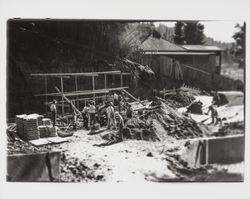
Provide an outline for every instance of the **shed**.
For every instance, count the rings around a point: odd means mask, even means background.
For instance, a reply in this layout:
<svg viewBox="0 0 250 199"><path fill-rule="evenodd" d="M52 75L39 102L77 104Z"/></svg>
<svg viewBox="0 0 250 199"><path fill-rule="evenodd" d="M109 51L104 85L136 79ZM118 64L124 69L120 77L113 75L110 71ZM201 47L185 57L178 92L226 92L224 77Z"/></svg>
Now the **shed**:
<svg viewBox="0 0 250 199"><path fill-rule="evenodd" d="M161 38L157 38L150 36L142 43L140 47L144 52L145 55L143 64L152 66L152 68L156 73L159 72L164 74L164 71L169 71L165 68L168 67L170 62L169 59L173 59L178 61L182 64L213 74L220 74L221 66L221 52L224 50L216 46L198 45L177 45Z"/></svg>

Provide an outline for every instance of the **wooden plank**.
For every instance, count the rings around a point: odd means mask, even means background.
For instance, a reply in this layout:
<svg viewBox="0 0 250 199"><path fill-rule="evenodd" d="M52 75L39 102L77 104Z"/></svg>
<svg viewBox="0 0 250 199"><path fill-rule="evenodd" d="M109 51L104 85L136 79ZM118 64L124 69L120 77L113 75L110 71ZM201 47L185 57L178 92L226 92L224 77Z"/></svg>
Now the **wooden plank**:
<svg viewBox="0 0 250 199"><path fill-rule="evenodd" d="M187 68L191 69L195 71L197 71L204 74L210 75L212 74L203 70L201 70L197 68L193 67L183 64L180 66L183 66Z"/></svg>
<svg viewBox="0 0 250 199"><path fill-rule="evenodd" d="M78 91L78 87L77 76L75 76L75 91L77 92ZM77 101L77 107L79 110L79 101ZM77 100L78 98L78 94L76 98Z"/></svg>
<svg viewBox="0 0 250 199"><path fill-rule="evenodd" d="M120 76L121 74L121 87L123 87L123 76L121 72Z"/></svg>
<svg viewBox="0 0 250 199"><path fill-rule="evenodd" d="M45 76L45 94L47 94L47 76ZM45 100L46 104L48 102L48 97L49 96L45 95ZM45 112L47 115L48 109L47 104L46 106L45 104Z"/></svg>
<svg viewBox="0 0 250 199"><path fill-rule="evenodd" d="M94 74L92 77L92 88L94 92L95 89L95 83ZM95 93L93 93L93 96L95 102Z"/></svg>
<svg viewBox="0 0 250 199"><path fill-rule="evenodd" d="M130 97L134 100L136 101L140 101L132 95L124 89L121 90L124 92Z"/></svg>
<svg viewBox="0 0 250 199"><path fill-rule="evenodd" d="M67 96L85 95L93 94L93 93L97 94L102 93L108 93L110 91L116 90L120 90L130 88L128 87L116 87L118 88L114 88L100 89L96 89L95 91L91 90L86 90L80 91L74 92L76 91L70 92L64 92L64 95ZM51 96L61 96L61 94L59 93L49 93L46 95ZM40 96L44 96L47 94L36 94L38 95L33 95L38 97Z"/></svg>
<svg viewBox="0 0 250 199"><path fill-rule="evenodd" d="M64 115L64 104L63 91L63 79L61 76L61 85L62 99L62 115Z"/></svg>
<svg viewBox="0 0 250 199"><path fill-rule="evenodd" d="M73 100L76 101L77 103L77 101L92 100L93 100L93 97L86 97L84 98L80 98ZM94 98L98 99L105 98L105 95L100 95L102 96L97 96ZM63 101L57 101L57 106L61 106L61 104L59 104ZM50 105L52 103L50 102L48 102L43 104L47 105ZM71 105L66 105L64 104L65 107L69 107Z"/></svg>
<svg viewBox="0 0 250 199"><path fill-rule="evenodd" d="M95 72L79 73L36 73L30 74L30 76L34 77L53 76L60 76L58 77L63 76L94 76L92 75L97 76L100 74L119 74L122 72L120 71L102 71L100 72Z"/></svg>
<svg viewBox="0 0 250 199"><path fill-rule="evenodd" d="M120 72L122 73L116 73L112 75L121 75L119 74L126 75L131 75L131 73L124 73Z"/></svg>

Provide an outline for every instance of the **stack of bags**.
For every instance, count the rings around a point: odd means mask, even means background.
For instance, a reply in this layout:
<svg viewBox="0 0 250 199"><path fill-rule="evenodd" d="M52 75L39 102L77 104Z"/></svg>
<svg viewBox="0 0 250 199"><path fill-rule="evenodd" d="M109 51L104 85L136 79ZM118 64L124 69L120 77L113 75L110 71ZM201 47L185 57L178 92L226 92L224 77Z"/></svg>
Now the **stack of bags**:
<svg viewBox="0 0 250 199"><path fill-rule="evenodd" d="M16 125L17 133L20 138L24 137L24 132L23 121L26 116L28 115L25 114L21 114L23 115L16 115L15 120Z"/></svg>
<svg viewBox="0 0 250 199"><path fill-rule="evenodd" d="M43 125L43 116L38 114L32 114L28 115L25 114L21 115L16 115L15 121L16 123L17 129L17 133L21 139L28 141L31 140L35 140L40 138L39 128L37 128L41 125Z"/></svg>
<svg viewBox="0 0 250 199"><path fill-rule="evenodd" d="M38 127L40 135L40 138L43 138L50 137L50 133L48 129L48 127L43 125L44 126L40 126Z"/></svg>
<svg viewBox="0 0 250 199"><path fill-rule="evenodd" d="M56 127L50 127L49 129L50 133L50 137L56 137L57 135Z"/></svg>
<svg viewBox="0 0 250 199"><path fill-rule="evenodd" d="M39 129L41 139L42 138L51 137L55 137L57 136L56 127L54 127L53 128L51 119L47 118L43 118L42 121L42 125L38 127Z"/></svg>
<svg viewBox="0 0 250 199"><path fill-rule="evenodd" d="M16 115L15 121L16 123L17 129L17 133L21 139L26 140L26 141L39 139L40 138L52 137L56 137L57 135L56 127L54 127L52 126L52 122L50 119L46 118L45 119L42 115L36 114L32 114L28 115L24 114L22 115Z"/></svg>
<svg viewBox="0 0 250 199"><path fill-rule="evenodd" d="M45 125L41 126L38 127L40 135L40 138L52 137L56 137L57 136L56 127L50 126L43 126Z"/></svg>
<svg viewBox="0 0 250 199"><path fill-rule="evenodd" d="M52 126L52 123L51 119L47 118L43 118L42 121L43 125L46 126Z"/></svg>
<svg viewBox="0 0 250 199"><path fill-rule="evenodd" d="M40 138L39 132L38 129L38 125L37 116L32 114L27 116L26 116L23 121L24 133L23 139L28 140L35 140Z"/></svg>

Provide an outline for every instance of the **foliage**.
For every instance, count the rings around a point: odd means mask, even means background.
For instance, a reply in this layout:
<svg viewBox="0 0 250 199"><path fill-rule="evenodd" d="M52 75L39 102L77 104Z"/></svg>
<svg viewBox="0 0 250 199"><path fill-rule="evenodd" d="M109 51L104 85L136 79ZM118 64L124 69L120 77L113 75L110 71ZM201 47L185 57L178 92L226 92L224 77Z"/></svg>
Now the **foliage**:
<svg viewBox="0 0 250 199"><path fill-rule="evenodd" d="M204 34L204 25L203 25L198 22L184 22L178 21L175 25L175 33L174 40L176 44L203 44Z"/></svg>
<svg viewBox="0 0 250 199"><path fill-rule="evenodd" d="M180 21L176 22L175 27L174 42L177 44L183 44L184 42L184 36L183 29L184 23L182 22L178 22Z"/></svg>
<svg viewBox="0 0 250 199"><path fill-rule="evenodd" d="M161 34L161 38L162 38L168 41L173 42L174 42L174 29L173 27L169 27L163 24L161 24L155 29Z"/></svg>
<svg viewBox="0 0 250 199"><path fill-rule="evenodd" d="M241 26L240 24L236 24L235 29L236 27L238 29L237 33L236 31L232 37L235 39L235 44L232 48L232 54L234 55L235 61L237 61L239 63L239 67L244 68L245 64L245 24Z"/></svg>

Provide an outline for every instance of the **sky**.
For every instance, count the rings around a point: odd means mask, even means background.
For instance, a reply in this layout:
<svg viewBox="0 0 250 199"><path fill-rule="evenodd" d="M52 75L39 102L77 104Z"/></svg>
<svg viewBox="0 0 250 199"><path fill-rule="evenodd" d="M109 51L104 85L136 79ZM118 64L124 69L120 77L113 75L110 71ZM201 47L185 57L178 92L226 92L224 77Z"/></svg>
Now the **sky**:
<svg viewBox="0 0 250 199"><path fill-rule="evenodd" d="M209 37L211 37L215 40L217 41L228 42L234 42L234 40L232 37L235 32L237 32L237 30L234 26L238 23L242 25L244 23L241 21L201 21L199 22L205 26L204 30L204 34ZM168 26L169 27L174 27L175 22L156 22L156 26L157 26L162 23Z"/></svg>

